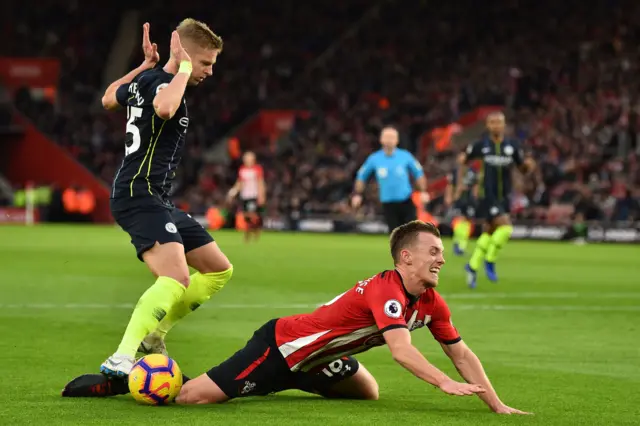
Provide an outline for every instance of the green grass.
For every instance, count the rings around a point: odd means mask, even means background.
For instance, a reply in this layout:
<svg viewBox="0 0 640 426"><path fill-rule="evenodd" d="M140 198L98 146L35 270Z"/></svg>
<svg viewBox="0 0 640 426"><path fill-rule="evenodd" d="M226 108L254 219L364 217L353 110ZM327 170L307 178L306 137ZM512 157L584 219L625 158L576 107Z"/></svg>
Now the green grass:
<svg viewBox="0 0 640 426"><path fill-rule="evenodd" d="M515 407L536 413L534 417L502 417L490 413L476 397L449 397L420 381L393 362L386 348L377 348L357 357L377 378L382 396L378 402L330 401L293 391L269 397L244 399L217 406L195 407L143 407L127 396L108 399L61 399L58 394L67 380L86 372L97 372L100 363L114 350L128 321L132 305L153 280L142 263L138 262L124 232L112 227L37 226L39 227L0 227L0 351L1 357L0 424L189 424L335 424L344 425L393 423L451 425L519 424L534 425L630 425L640 423L640 251L637 246L592 245L580 247L567 244L511 242L499 262L500 284L491 284L483 280L473 293L465 287L462 269L464 260L450 256L441 276L439 290L449 302L454 322L464 339L479 356L503 401ZM309 310L298 306L325 302L360 280L390 266L385 237L374 236L267 234L258 245L244 245L239 234L223 232L215 236L236 267L234 278L212 301L177 326L167 338L170 351L186 373L196 375L225 359L244 344L251 333L267 319ZM457 377L453 367L425 328L413 333L413 341L436 366Z"/></svg>

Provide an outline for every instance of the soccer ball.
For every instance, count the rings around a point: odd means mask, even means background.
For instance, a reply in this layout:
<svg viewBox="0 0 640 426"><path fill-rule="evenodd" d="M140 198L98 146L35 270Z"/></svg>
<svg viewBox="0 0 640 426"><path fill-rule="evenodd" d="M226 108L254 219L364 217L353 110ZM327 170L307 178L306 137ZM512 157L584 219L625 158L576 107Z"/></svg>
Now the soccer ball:
<svg viewBox="0 0 640 426"><path fill-rule="evenodd" d="M172 359L166 356L159 354L152 354L140 358L134 365L128 377L128 386L131 394L135 400L141 403L149 405L164 405L170 403L178 395L183 384L183 379L181 371L177 363Z"/></svg>

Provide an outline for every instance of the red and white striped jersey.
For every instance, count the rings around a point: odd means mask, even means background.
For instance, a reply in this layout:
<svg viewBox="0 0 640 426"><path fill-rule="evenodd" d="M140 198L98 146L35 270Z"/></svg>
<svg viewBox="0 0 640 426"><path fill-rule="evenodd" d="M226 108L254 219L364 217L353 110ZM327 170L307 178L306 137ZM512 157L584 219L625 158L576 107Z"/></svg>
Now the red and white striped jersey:
<svg viewBox="0 0 640 426"><path fill-rule="evenodd" d="M280 318L276 324L276 344L292 371L306 371L322 363L331 361L343 356L360 353L385 343L382 333L394 328L407 328L411 331L427 326L436 340L446 344L452 344L462 340L450 319L450 310L440 295L433 289L427 289L419 298L406 293L400 274L395 270L380 273L366 280L359 282L352 288L311 313Z"/></svg>
<svg viewBox="0 0 640 426"><path fill-rule="evenodd" d="M255 165L250 167L241 166L238 173L238 177L242 184L240 194L240 198L243 200L257 199L259 192L259 182L263 177L263 168L259 165Z"/></svg>

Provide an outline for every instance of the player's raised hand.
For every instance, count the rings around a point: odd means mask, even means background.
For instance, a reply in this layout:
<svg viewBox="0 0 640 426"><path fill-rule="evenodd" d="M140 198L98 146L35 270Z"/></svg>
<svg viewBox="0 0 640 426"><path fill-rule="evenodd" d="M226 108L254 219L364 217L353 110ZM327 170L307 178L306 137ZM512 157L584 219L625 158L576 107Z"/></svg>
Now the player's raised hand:
<svg viewBox="0 0 640 426"><path fill-rule="evenodd" d="M534 413L525 412L502 404L502 405L493 410L495 413L500 414L507 414L526 415L531 415Z"/></svg>
<svg viewBox="0 0 640 426"><path fill-rule="evenodd" d="M486 391L482 386L473 384L462 383L452 380L448 380L440 385L439 388L444 392L451 395L463 396L472 395L478 393L482 393Z"/></svg>
<svg viewBox="0 0 640 426"><path fill-rule="evenodd" d="M171 55L173 59L177 63L178 67L182 61L187 61L191 62L191 59L186 51L183 47L181 43L180 37L177 31L173 31L170 45Z"/></svg>
<svg viewBox="0 0 640 426"><path fill-rule="evenodd" d="M150 38L150 25L148 22L143 25L143 36L142 47L145 58L144 63L146 65L150 68L153 68L159 62L160 58L158 51L158 47L156 43L151 43Z"/></svg>

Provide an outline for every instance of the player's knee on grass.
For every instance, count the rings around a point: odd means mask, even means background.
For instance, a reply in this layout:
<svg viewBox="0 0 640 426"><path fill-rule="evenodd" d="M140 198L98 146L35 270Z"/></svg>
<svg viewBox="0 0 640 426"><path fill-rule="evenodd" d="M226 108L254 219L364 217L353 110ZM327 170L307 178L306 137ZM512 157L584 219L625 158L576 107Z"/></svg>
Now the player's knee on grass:
<svg viewBox="0 0 640 426"><path fill-rule="evenodd" d="M176 403L185 405L200 404L212 404L221 403L226 401L230 398L218 387L218 385L205 374L203 374L185 383L176 399Z"/></svg>
<svg viewBox="0 0 640 426"><path fill-rule="evenodd" d="M368 370L361 364L360 365L357 372L352 376L332 386L326 396L330 398L356 399L363 400L379 400L379 387L376 380Z"/></svg>
<svg viewBox="0 0 640 426"><path fill-rule="evenodd" d="M343 357L325 365L319 366L317 371L313 380L314 393L317 393L327 398L342 399L377 400L379 396L379 390L378 385L374 377L354 357Z"/></svg>
<svg viewBox="0 0 640 426"><path fill-rule="evenodd" d="M183 245L175 242L161 244L157 243L141 255L145 263L154 275L158 277L165 276L174 279L186 287L189 287L190 278L189 269L185 258Z"/></svg>
<svg viewBox="0 0 640 426"><path fill-rule="evenodd" d="M222 272L229 270L232 266L227 256L223 253L215 242L210 243L192 250L186 253L186 260L188 264L202 274Z"/></svg>

